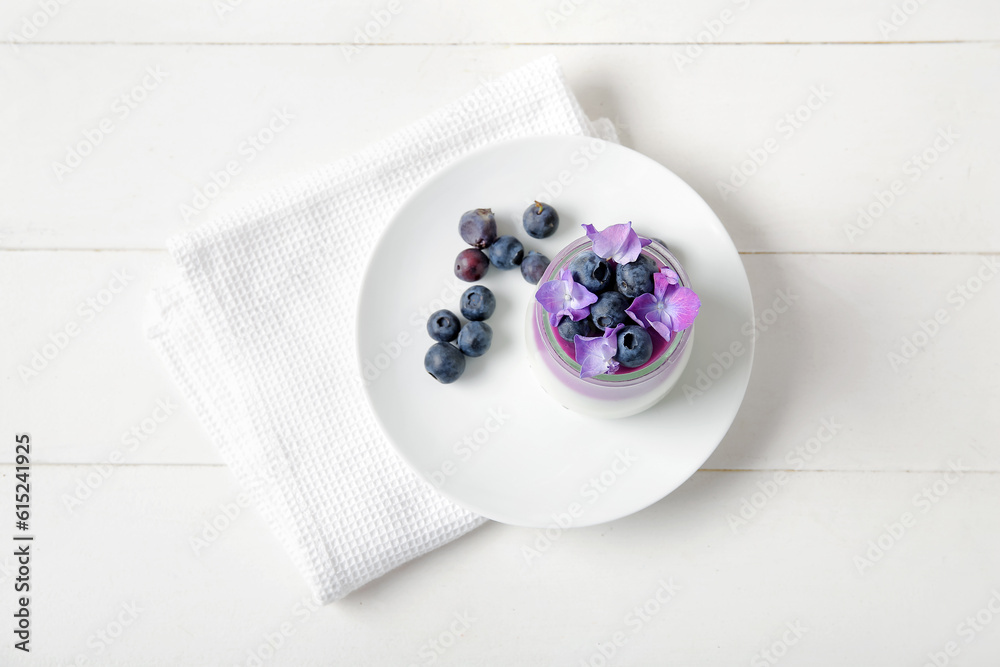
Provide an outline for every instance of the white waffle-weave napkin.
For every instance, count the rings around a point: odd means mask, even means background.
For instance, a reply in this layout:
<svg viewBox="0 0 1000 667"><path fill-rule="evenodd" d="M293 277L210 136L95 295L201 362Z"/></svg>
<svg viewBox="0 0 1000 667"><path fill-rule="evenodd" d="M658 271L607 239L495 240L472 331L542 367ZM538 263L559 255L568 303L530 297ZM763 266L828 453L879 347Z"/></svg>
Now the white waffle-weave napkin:
<svg viewBox="0 0 1000 667"><path fill-rule="evenodd" d="M235 215L219 219L168 243L181 273L175 282L153 293L154 315L148 334L223 457L321 601L333 601L402 564L448 542L481 524L483 519L439 496L399 459L376 424L362 394L355 358L355 314L362 270L377 237L395 210L425 179L467 152L503 140L547 134L600 136L615 141L614 129L607 120L589 121L567 87L555 58L548 56L509 73L355 155L318 170L297 184L271 193Z"/></svg>

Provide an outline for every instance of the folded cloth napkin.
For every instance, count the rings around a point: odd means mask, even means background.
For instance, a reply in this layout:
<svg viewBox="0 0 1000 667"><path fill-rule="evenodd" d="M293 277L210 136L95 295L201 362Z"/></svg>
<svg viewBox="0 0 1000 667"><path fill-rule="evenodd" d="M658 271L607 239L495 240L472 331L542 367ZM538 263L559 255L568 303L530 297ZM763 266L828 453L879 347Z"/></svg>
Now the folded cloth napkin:
<svg viewBox="0 0 1000 667"><path fill-rule="evenodd" d="M333 601L402 564L444 544L480 525L484 519L445 499L404 464L376 425L362 392L356 357L355 318L362 269L380 232L396 209L429 176L468 152L504 140L537 135L584 135L616 140L613 126L606 119L590 122L567 87L555 58L548 56L481 85L465 97L412 124L354 156L323 167L296 184L270 193L234 215L219 219L171 241L168 247L179 268L179 277L152 294L153 316L147 333L226 462L322 603Z"/></svg>

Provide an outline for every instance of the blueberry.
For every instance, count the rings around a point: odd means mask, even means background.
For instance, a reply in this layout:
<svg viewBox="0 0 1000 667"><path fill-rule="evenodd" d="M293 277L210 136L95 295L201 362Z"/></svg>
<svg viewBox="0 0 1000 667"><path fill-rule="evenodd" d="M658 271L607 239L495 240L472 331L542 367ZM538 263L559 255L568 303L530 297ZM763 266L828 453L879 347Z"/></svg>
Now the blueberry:
<svg viewBox="0 0 1000 667"><path fill-rule="evenodd" d="M591 306L590 317L595 326L602 331L608 328L613 328L619 324L631 321L626 311L632 300L615 291L608 291L603 293L598 297L598 301Z"/></svg>
<svg viewBox="0 0 1000 667"><path fill-rule="evenodd" d="M497 228L495 218L491 209L478 208L464 213L460 219L459 230L462 239L471 246L481 249L490 246L497 238Z"/></svg>
<svg viewBox="0 0 1000 667"><path fill-rule="evenodd" d="M526 209L523 215L522 220L525 231L532 237L538 239L546 238L550 236L557 230L559 222L559 218L558 214L553 207L547 204L536 201Z"/></svg>
<svg viewBox="0 0 1000 667"><path fill-rule="evenodd" d="M486 353L489 349L491 345L493 335L492 328L484 322L478 321L473 321L466 324L462 329L458 337L457 345L459 350L467 356L472 357L479 357Z"/></svg>
<svg viewBox="0 0 1000 667"><path fill-rule="evenodd" d="M608 263L591 251L587 251L574 258L569 267L574 280L580 283L590 291L596 293L608 287L613 279L614 275Z"/></svg>
<svg viewBox="0 0 1000 667"><path fill-rule="evenodd" d="M561 337L568 342L573 342L576 335L587 337L594 336L598 333L590 319L586 318L578 321L574 321L566 315L559 323L557 329Z"/></svg>
<svg viewBox="0 0 1000 667"><path fill-rule="evenodd" d="M530 251L523 259L520 266L520 270L522 275L526 281L532 284L537 284L540 280L544 272L550 263L549 258L535 251Z"/></svg>
<svg viewBox="0 0 1000 667"><path fill-rule="evenodd" d="M502 270L510 270L521 263L524 255L523 245L513 236L505 235L498 238L488 249L488 256L493 265Z"/></svg>
<svg viewBox="0 0 1000 667"><path fill-rule="evenodd" d="M438 342L431 346L425 356L424 365L426 371L442 384L448 384L453 382L461 376L465 368L465 357L460 350L453 345L445 342Z"/></svg>
<svg viewBox="0 0 1000 667"><path fill-rule="evenodd" d="M437 341L448 342L455 340L459 333L461 326L459 318L451 311L442 309L433 313L427 321L427 331L431 338Z"/></svg>
<svg viewBox="0 0 1000 667"><path fill-rule="evenodd" d="M460 308L462 315L467 319L471 321L479 321L488 319L494 312L496 304L495 297L491 290L481 285L476 285L467 289L461 297Z"/></svg>
<svg viewBox="0 0 1000 667"><path fill-rule="evenodd" d="M616 357L621 365L630 368L636 368L646 363L650 359L652 352L652 341L647 331L639 325L630 325L621 329L617 336L617 352Z"/></svg>
<svg viewBox="0 0 1000 667"><path fill-rule="evenodd" d="M459 253L456 259L455 270L455 275L460 279L467 282L474 282L480 279L486 274L489 267L489 259L483 251L478 249L471 248L463 250Z"/></svg>
<svg viewBox="0 0 1000 667"><path fill-rule="evenodd" d="M634 262L618 265L616 273L617 290L629 298L635 298L642 294L652 292L654 287L653 274L657 272L656 262L646 255L642 254Z"/></svg>

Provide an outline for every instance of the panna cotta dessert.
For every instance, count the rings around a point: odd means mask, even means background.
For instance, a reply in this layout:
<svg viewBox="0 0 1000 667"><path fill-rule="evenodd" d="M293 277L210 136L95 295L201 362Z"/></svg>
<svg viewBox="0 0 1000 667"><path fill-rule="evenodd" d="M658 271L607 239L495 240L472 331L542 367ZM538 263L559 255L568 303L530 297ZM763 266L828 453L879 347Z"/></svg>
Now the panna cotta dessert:
<svg viewBox="0 0 1000 667"><path fill-rule="evenodd" d="M691 355L694 322L701 304L684 269L663 242L638 236L629 223L612 225L600 232L590 225L583 225L587 235L571 243L554 257L543 274L525 320L527 353L532 371L546 392L568 409L602 418L619 418L637 414L656 404L674 387Z"/></svg>

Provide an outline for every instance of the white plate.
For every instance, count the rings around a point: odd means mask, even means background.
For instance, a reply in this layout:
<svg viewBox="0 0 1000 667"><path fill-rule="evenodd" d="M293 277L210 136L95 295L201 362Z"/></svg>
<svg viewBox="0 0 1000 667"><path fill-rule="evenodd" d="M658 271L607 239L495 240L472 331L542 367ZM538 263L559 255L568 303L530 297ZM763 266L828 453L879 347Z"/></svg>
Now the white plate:
<svg viewBox="0 0 1000 667"><path fill-rule="evenodd" d="M754 346L752 297L742 262L727 232L706 203L676 175L649 158L619 145L578 137L543 137L509 142L476 152L430 178L397 212L376 247L364 277L358 319L359 356L367 396L385 434L408 464L450 499L493 520L524 526L589 525L624 517L662 499L694 473L714 450L735 418L749 379ZM498 308L489 322L495 332L492 348L484 357L468 359L464 375L455 384L440 385L423 370L423 356L432 343L425 330L428 314L442 307L458 312L459 296L469 285L453 277L454 256L466 247L456 231L461 213L477 207L493 208L501 234L515 234L527 247L551 256L582 234L582 222L601 227L630 220L640 235L662 238L683 263L702 302L692 358L676 387L663 401L642 414L620 420L602 420L574 413L560 406L540 388L526 362L523 319L535 289L516 270L505 272L492 267L482 282L496 294ZM530 239L521 227L521 214L534 198L553 204L560 216L559 230L547 240Z"/></svg>

